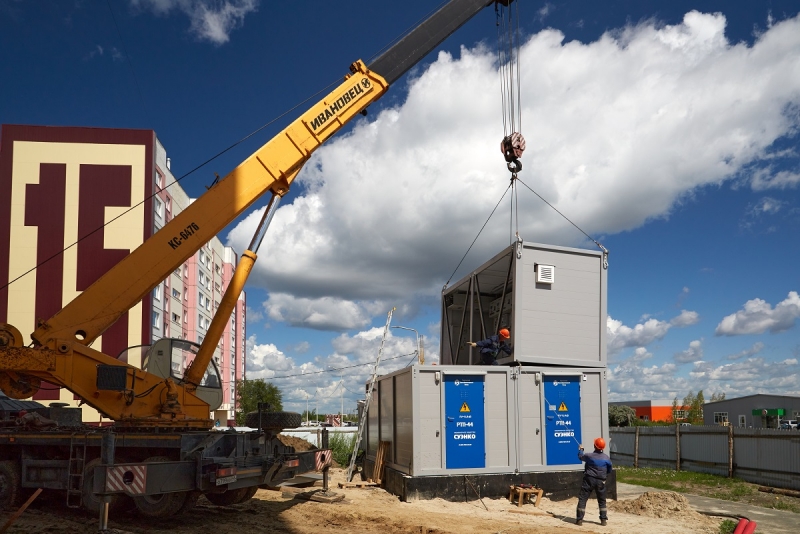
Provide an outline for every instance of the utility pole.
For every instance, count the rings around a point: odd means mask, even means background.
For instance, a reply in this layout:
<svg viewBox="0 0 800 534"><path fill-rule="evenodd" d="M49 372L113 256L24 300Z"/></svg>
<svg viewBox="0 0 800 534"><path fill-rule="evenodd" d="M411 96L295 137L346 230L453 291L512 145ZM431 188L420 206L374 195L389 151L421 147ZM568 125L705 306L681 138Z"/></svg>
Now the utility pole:
<svg viewBox="0 0 800 534"><path fill-rule="evenodd" d="M340 427L344 427L343 412L343 399L344 389L343 378L343 374L344 373L340 374L341 398L340 419Z"/></svg>
<svg viewBox="0 0 800 534"><path fill-rule="evenodd" d="M307 392L306 393L307 408L306 411L306 426L308 426L309 420L309 402L308 404L309 396Z"/></svg>

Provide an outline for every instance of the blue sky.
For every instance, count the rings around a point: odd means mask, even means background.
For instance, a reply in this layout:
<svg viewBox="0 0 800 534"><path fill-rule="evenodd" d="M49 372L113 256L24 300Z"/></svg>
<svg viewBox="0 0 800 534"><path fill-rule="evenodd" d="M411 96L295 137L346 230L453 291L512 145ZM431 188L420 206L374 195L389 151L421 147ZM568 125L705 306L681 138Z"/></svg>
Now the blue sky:
<svg viewBox="0 0 800 534"><path fill-rule="evenodd" d="M754 393L799 394L800 245L800 157L797 146L800 110L800 2L535 2L520 0L519 13L524 37L520 63L523 133L529 142L520 178L609 249L609 384L611 400L684 397L689 391L724 392L730 397ZM284 394L286 408L338 411L343 390L346 412L353 409L374 360L388 309L397 307L393 322L424 334L429 361L438 358L439 292L507 186L508 174L497 147L502 135L494 11L487 8L396 84L370 111L316 153L277 214L248 287L249 377L273 378ZM273 2L253 0L121 0L114 2L0 0L0 119L1 123L154 129L167 150L175 176L180 176L340 78L353 60L367 59L440 4L436 2ZM521 236L528 241L589 247L581 234L523 188L519 191ZM277 121L181 182L190 195L201 195L216 172L223 176L295 117L299 110ZM508 203L504 202L453 279L459 278L509 244ZM414 349L414 333L395 329L386 344L384 372L408 364ZM219 237L240 249L247 244L264 202Z"/></svg>

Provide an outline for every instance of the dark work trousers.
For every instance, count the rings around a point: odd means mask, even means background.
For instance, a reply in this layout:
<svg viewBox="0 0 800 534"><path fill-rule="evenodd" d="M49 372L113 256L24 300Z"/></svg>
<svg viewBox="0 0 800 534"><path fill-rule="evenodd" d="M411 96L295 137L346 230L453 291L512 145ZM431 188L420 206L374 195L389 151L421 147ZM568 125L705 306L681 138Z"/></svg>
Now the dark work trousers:
<svg viewBox="0 0 800 534"><path fill-rule="evenodd" d="M583 481L578 502L576 516L576 520L583 520L585 513L585 508L592 491L595 491L597 497L599 509L599 516L601 520L607 520L606 493L606 481L585 475Z"/></svg>
<svg viewBox="0 0 800 534"><path fill-rule="evenodd" d="M485 353L481 354L481 363L484 365L499 365L497 361L496 360L496 355L494 355L490 353Z"/></svg>

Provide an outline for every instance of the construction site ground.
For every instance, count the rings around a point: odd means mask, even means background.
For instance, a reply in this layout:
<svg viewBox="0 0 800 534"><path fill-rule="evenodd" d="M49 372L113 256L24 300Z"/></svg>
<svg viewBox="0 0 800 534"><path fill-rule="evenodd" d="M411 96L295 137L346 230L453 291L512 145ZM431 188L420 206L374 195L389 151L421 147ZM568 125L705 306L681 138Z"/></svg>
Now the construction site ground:
<svg viewBox="0 0 800 534"><path fill-rule="evenodd" d="M251 501L229 507L218 507L201 498L197 507L189 514L165 520L147 520L128 512L110 517L109 526L116 533L181 533L242 534L252 532L269 532L291 534L318 534L328 532L398 534L403 533L442 534L500 533L511 534L535 531L543 533L596 532L627 534L634 532L685 533L718 533L720 523L726 514L757 511L779 516L786 514L787 527L796 525L796 514L705 498L700 509L719 507L719 518L697 513L693 496L622 484L619 501L609 501L609 521L606 527L599 526L597 500L590 500L583 526L573 524L577 499L554 501L544 497L539 507L529 503L519 507L502 498L475 498L462 502L451 502L439 499L405 503L380 488L339 489L336 484L345 480L345 470L336 468L330 471L330 490L344 495L344 500L334 503L322 503L297 498L289 491L259 490ZM9 533L97 533L98 518L64 506L63 497L56 499L42 495L9 529ZM758 528L759 532L792 532L796 531ZM0 517L0 526L12 515L4 512ZM724 506L745 507L725 511ZM763 523L764 516L752 517Z"/></svg>

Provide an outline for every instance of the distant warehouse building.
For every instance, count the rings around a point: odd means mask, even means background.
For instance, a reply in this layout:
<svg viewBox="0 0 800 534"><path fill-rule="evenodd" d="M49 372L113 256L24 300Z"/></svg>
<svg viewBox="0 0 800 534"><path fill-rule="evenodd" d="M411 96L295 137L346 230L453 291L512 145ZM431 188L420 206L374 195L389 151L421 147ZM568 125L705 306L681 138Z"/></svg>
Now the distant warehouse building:
<svg viewBox="0 0 800 534"><path fill-rule="evenodd" d="M704 424L711 425L729 424L737 427L768 428L779 428L781 421L800 419L800 397L762 394L756 394L747 396L708 403L704 404Z"/></svg>
<svg viewBox="0 0 800 534"><path fill-rule="evenodd" d="M679 421L685 418L689 408L688 407L678 406L673 414L673 400L667 399L656 399L652 400L622 401L609 402L609 406L628 406L634 410L637 418L643 421L657 421L670 422Z"/></svg>
<svg viewBox="0 0 800 534"><path fill-rule="evenodd" d="M172 174L166 151L152 130L3 125L0 134L0 321L15 325L26 338L36 327L38 319L45 321L192 203ZM119 357L127 347L148 345L165 336L201 343L239 260L236 252L214 237L96 340L94 347L113 357ZM223 383L223 403L213 417L224 426L234 419L237 380L243 379L246 334L245 293L241 294L214 355ZM75 406L76 400L70 392L44 384L33 400L66 402ZM102 421L97 411L84 405L83 421ZM141 366L141 350L124 355L132 366Z"/></svg>

